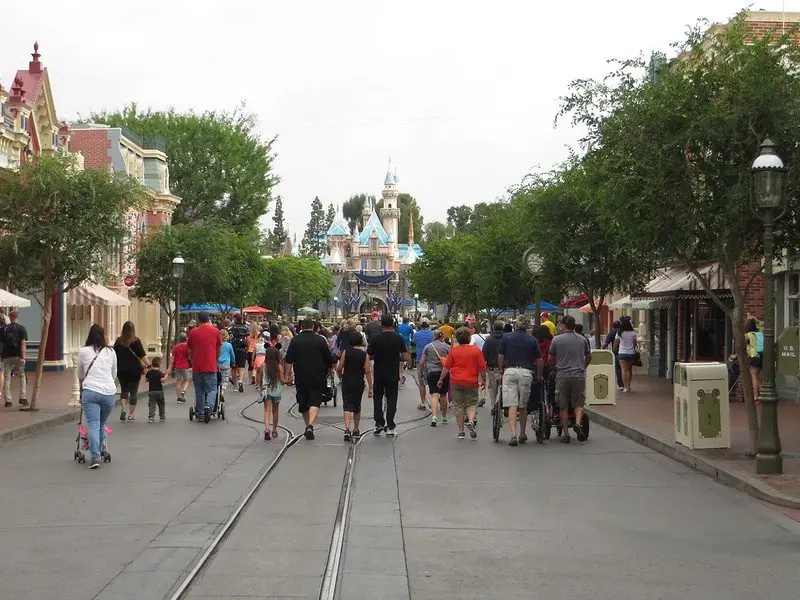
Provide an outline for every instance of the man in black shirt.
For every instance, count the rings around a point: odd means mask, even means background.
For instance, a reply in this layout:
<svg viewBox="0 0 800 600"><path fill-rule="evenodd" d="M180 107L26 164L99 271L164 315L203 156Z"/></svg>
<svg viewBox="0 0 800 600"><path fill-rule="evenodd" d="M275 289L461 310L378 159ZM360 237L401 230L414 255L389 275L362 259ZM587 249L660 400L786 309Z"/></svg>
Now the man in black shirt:
<svg viewBox="0 0 800 600"><path fill-rule="evenodd" d="M394 318L388 314L383 314L380 321L382 332L374 336L369 342L368 353L374 361L373 407L374 411L375 427L374 434L379 436L382 431L386 431L387 436L396 436L394 417L396 413L400 372L400 361L408 361L408 350L401 335L394 331ZM386 417L384 420L383 401L384 394L386 398Z"/></svg>
<svg viewBox="0 0 800 600"><path fill-rule="evenodd" d="M313 332L314 325L312 319L305 319L300 322L301 332L292 339L285 358L285 362L293 366L295 381L297 403L305 423L305 437L309 440L314 440L314 427L327 383L328 372L335 362L325 338Z"/></svg>
<svg viewBox="0 0 800 600"><path fill-rule="evenodd" d="M28 338L26 328L18 323L18 311L11 311L9 315L10 323L2 328L2 337L0 341L2 361L2 367L4 372L3 385L3 394L6 408L12 406L11 395L11 377L15 368L20 378L20 392L19 405L28 406L27 393L27 383L25 369L27 348L26 346Z"/></svg>
<svg viewBox="0 0 800 600"><path fill-rule="evenodd" d="M383 328L381 315L376 310L372 314L372 320L363 327L364 331L367 337L368 342L371 343L373 339L382 332Z"/></svg>

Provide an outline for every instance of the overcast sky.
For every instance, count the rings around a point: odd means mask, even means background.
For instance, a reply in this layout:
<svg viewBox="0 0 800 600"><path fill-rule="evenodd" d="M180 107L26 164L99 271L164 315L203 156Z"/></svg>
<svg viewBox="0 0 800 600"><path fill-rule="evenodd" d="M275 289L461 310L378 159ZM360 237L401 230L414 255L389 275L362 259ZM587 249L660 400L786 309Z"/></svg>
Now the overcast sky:
<svg viewBox="0 0 800 600"><path fill-rule="evenodd" d="M311 201L316 194L326 203L341 203L356 192L379 194L390 155L396 166L401 189L416 196L426 221L443 220L447 206L495 200L533 168L546 168L563 159L579 135L567 122L552 125L560 100L570 79L601 76L608 71L607 59L668 49L698 17L725 22L746 0L597 1L469 0L345 0L183 1L36 0L34 19L27 3L11 3L4 9L0 53L0 81L8 90L16 68L26 68L34 39L39 41L42 60L49 69L57 111L62 120L135 101L142 106L203 110L231 108L243 100L258 116L264 137L277 136L275 165L292 230L302 235ZM752 9L782 10L782 0L756 0ZM785 10L800 10L800 0L786 0Z"/></svg>

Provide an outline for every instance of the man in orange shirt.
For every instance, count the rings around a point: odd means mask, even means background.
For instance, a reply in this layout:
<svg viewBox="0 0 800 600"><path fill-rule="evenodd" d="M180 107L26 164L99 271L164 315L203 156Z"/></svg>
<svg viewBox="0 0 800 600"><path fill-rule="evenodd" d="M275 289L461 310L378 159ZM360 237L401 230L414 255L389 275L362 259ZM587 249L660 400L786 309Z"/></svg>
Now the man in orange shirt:
<svg viewBox="0 0 800 600"><path fill-rule="evenodd" d="M447 356L439 381L440 387L449 373L452 396L452 404L455 410L458 427L458 439L465 439L465 417L466 425L472 439L477 438L477 434L475 421L479 398L479 389L485 389L487 366L481 350L470 344L471 334L469 328L463 327L456 330L455 337L458 343Z"/></svg>

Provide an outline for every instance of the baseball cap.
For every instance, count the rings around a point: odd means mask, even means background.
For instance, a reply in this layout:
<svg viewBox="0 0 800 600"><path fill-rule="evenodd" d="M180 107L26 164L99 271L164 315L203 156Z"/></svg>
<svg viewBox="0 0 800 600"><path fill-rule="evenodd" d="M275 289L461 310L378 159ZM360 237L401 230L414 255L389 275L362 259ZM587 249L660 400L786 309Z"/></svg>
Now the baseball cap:
<svg viewBox="0 0 800 600"><path fill-rule="evenodd" d="M542 312L540 316L541 316L541 319L549 319L549 316L550 318L549 312L544 311L546 312Z"/></svg>
<svg viewBox="0 0 800 600"><path fill-rule="evenodd" d="M371 314L372 319L376 319L380 317L380 313L377 311L373 311Z"/></svg>
<svg viewBox="0 0 800 600"><path fill-rule="evenodd" d="M204 323L206 323L210 321L210 313L206 311L200 311L198 314L198 318L199 322Z"/></svg>
<svg viewBox="0 0 800 600"><path fill-rule="evenodd" d="M430 321L426 318L422 318L420 322L421 325L430 325Z"/></svg>

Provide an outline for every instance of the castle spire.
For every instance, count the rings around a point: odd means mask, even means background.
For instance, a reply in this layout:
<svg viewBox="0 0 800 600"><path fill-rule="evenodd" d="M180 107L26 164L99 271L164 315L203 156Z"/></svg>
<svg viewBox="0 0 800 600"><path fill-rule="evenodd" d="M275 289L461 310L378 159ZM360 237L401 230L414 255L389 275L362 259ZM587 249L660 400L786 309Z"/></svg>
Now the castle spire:
<svg viewBox="0 0 800 600"><path fill-rule="evenodd" d="M32 74L37 74L42 72L40 59L39 46L37 40L34 44L34 51L31 55L33 60L29 62L29 72Z"/></svg>
<svg viewBox="0 0 800 600"><path fill-rule="evenodd" d="M413 213L413 209L410 212L409 224L408 239L408 244L411 249L414 245L414 234Z"/></svg>

